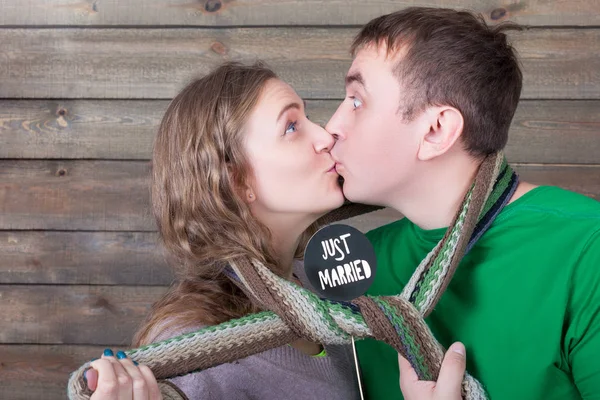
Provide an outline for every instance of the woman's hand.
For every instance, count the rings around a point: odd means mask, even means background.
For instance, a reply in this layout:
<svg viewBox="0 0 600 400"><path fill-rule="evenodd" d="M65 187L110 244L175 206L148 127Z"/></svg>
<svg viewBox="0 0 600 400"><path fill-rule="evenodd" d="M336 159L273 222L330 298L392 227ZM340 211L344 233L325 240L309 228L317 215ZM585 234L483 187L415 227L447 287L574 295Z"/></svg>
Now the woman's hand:
<svg viewBox="0 0 600 400"><path fill-rule="evenodd" d="M90 400L161 400L162 398L156 379L150 369L144 365L139 365L128 358L124 352L119 351L116 358L110 349L106 349L100 360L99 359L92 361L91 368L85 372L85 376L89 389L95 391Z"/></svg>
<svg viewBox="0 0 600 400"><path fill-rule="evenodd" d="M404 396L404 400L462 400L461 392L462 384L466 367L466 353L464 345L458 342L452 345L446 353L442 364L437 382L431 381L420 381L415 371L407 360L399 355L400 379L400 388Z"/></svg>

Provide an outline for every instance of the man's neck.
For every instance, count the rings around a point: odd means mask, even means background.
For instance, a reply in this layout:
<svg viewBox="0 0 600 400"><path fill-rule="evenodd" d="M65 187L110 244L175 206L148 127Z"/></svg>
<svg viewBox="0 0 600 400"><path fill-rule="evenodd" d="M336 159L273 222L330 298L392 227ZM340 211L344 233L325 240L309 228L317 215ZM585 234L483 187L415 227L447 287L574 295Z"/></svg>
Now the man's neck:
<svg viewBox="0 0 600 400"><path fill-rule="evenodd" d="M450 160L440 160L436 162L431 162L424 166L425 170L405 188L400 193L396 194L390 206L400 212L411 221L421 228L427 230L448 227L451 223L460 206L476 175L480 162L467 157L455 157Z"/></svg>

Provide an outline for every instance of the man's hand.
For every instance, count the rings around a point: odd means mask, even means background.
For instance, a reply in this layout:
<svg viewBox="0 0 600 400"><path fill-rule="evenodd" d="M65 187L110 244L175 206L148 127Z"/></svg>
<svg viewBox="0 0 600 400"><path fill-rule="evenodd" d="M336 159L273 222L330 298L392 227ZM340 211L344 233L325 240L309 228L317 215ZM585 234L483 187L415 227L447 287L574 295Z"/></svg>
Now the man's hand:
<svg viewBox="0 0 600 400"><path fill-rule="evenodd" d="M446 353L441 366L439 377L437 382L431 381L420 381L415 371L406 359L399 355L400 378L400 388L404 396L404 400L462 400L461 391L462 383L466 367L466 353L464 345L458 342L452 345Z"/></svg>

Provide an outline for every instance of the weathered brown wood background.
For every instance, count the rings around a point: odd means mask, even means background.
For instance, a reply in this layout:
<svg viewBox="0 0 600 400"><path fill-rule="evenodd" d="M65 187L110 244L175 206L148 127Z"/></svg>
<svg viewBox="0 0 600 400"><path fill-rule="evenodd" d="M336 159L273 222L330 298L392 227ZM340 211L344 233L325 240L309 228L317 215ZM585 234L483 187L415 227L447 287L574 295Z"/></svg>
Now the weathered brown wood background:
<svg viewBox="0 0 600 400"><path fill-rule="evenodd" d="M600 2L587 0L560 2L541 0L441 0L417 1L369 0L95 0L5 0L0 2L0 399L64 399L68 373L109 346L125 348L137 324L171 279L156 242L155 230L148 209L148 163L154 130L168 101L190 78L225 60L265 59L307 99L311 118L325 123L343 95L343 77L351 61L347 49L359 26L374 17L410 5L445 6L478 10L492 25L508 19L527 25L528 29L511 37L522 58L525 80L523 98L513 125L507 154L525 179L541 184L555 184L600 199ZM351 222L365 231L398 216L387 210Z"/></svg>

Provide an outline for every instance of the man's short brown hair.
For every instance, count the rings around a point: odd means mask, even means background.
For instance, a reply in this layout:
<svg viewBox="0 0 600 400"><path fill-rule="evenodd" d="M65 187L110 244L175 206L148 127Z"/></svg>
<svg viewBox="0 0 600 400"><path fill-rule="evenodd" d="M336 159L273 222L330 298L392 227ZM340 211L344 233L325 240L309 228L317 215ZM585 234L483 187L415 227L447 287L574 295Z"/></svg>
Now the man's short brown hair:
<svg viewBox="0 0 600 400"><path fill-rule="evenodd" d="M356 37L351 48L353 56L362 48L374 44L378 46L385 45L389 56L402 52L394 70L405 93L405 106L399 110L408 121L430 105L448 105L460 110L464 119L463 142L466 149L474 156L483 156L503 149L508 139L508 130L519 100L522 86L522 75L515 51L507 41L505 30L520 28L514 24L503 24L493 27L488 26L482 18L469 12L438 8L412 7L374 19L365 25Z"/></svg>

